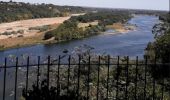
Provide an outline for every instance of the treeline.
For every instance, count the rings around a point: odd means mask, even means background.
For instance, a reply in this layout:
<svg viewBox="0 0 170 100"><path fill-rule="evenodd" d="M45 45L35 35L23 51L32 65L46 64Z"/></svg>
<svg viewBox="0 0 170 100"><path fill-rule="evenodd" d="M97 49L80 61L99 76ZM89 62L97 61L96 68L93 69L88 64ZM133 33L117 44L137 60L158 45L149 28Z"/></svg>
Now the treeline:
<svg viewBox="0 0 170 100"><path fill-rule="evenodd" d="M40 18L51 17L66 16L71 13L77 13L84 12L84 9L80 7L63 6L58 6L51 4L33 4L18 2L5 2L1 1L0 4L0 23L5 22L9 22L19 20L27 19Z"/></svg>
<svg viewBox="0 0 170 100"><path fill-rule="evenodd" d="M121 13L122 12L118 12L104 11L106 12L100 11L102 12L93 13L89 13L85 15L79 16L74 19L78 20L80 22L87 23L85 22L90 22L96 20L100 21L99 22L99 24L104 25L110 25L117 22L122 22L120 23L128 22L126 21L130 19L128 18L132 18L131 17L130 13L125 12Z"/></svg>
<svg viewBox="0 0 170 100"><path fill-rule="evenodd" d="M147 49L147 56L149 56L149 58L152 62L156 61L163 64L162 66L153 66L151 70L152 70L153 74L154 77L159 80L162 79L168 80L167 81L169 85L170 81L169 82L170 73L169 75L170 70L170 66L165 64L170 63L170 14L168 14L164 15L166 14L162 15L158 18L162 21L160 24L155 25L153 29L153 33L155 34L155 41L153 43L149 43Z"/></svg>
<svg viewBox="0 0 170 100"><path fill-rule="evenodd" d="M150 44L151 49L155 52L155 56L159 58L161 61L166 62L164 63L170 62L170 48L169 50L170 46L170 14L164 14L160 16L159 17L160 21L162 21L162 23L156 24L153 28L153 32L155 36L155 42L154 42Z"/></svg>
<svg viewBox="0 0 170 100"><path fill-rule="evenodd" d="M78 22L71 20L67 20L69 21L66 21L57 28L57 29L47 32L44 37L45 41L47 39L53 38L51 37L55 37L55 39L57 42L66 41L77 39L78 39L94 35L99 34L100 32L105 30L105 27L100 25L96 25L96 26L89 25L89 27L86 27L85 31L83 28L79 28L77 27L78 23Z"/></svg>
<svg viewBox="0 0 170 100"><path fill-rule="evenodd" d="M76 16L72 17L68 20L66 21L62 24L56 29L46 33L44 39L48 39L52 37L55 37L55 40L60 41L64 41L68 40L77 39L93 35L98 34L101 32L105 31L106 27L104 26L112 24L116 22L126 22L129 18L130 20L131 16L130 14L118 13L103 12L99 12L97 13L90 13L80 16ZM100 23L97 25L90 25L84 29L85 28L80 28L78 27L78 23L84 23L91 22L93 21L97 21Z"/></svg>

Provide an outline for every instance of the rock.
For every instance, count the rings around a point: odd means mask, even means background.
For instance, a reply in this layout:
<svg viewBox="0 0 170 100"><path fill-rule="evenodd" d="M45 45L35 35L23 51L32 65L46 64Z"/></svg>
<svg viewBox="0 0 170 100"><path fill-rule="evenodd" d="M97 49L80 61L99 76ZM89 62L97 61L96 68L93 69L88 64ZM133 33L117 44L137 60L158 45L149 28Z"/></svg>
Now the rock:
<svg viewBox="0 0 170 100"><path fill-rule="evenodd" d="M64 52L62 53L68 53L68 50L66 49L62 51Z"/></svg>

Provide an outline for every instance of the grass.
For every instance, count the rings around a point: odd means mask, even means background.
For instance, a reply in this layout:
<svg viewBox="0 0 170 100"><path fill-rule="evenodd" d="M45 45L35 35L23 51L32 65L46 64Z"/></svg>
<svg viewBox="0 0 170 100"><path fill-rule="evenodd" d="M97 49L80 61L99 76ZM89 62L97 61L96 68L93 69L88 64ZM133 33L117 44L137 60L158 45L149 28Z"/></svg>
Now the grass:
<svg viewBox="0 0 170 100"><path fill-rule="evenodd" d="M49 28L51 29L43 32L38 32L36 35L28 37L20 37L12 38L4 39L0 40L0 50L5 50L13 48L17 48L27 46L38 44L43 44L52 42L54 41L45 41L44 39L44 35L46 32L51 30L57 27L58 27L58 25L54 25Z"/></svg>
<svg viewBox="0 0 170 100"><path fill-rule="evenodd" d="M78 26L78 28L83 28L87 27L91 25L93 26L98 25L98 21L94 21L94 22L83 23L79 23Z"/></svg>

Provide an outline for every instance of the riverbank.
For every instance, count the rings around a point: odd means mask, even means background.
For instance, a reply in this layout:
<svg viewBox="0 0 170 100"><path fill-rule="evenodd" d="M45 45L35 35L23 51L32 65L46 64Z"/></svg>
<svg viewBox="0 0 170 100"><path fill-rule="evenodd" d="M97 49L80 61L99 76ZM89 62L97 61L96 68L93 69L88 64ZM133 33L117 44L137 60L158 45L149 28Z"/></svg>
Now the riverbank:
<svg viewBox="0 0 170 100"><path fill-rule="evenodd" d="M0 26L0 51L14 48L18 48L26 46L34 45L39 44L47 44L53 42L57 42L55 41L50 39L48 40L44 40L44 36L46 32L56 29L57 27L65 21L71 18L71 16L78 16L86 14L84 13L81 13L77 14L73 14L69 16L65 17L60 17L46 18L32 19L16 21L8 23L1 23Z"/></svg>
<svg viewBox="0 0 170 100"><path fill-rule="evenodd" d="M47 39L49 40L44 40L44 36L47 31L45 32L40 32L32 36L26 37L16 37L12 38L0 39L0 51L5 50L11 49L14 48L18 48L22 47L31 46L39 44L47 44L60 43L54 39L56 38ZM131 29L127 29L128 26L126 25L120 24L120 22L118 26L116 26L116 24L111 27L110 26L106 28L114 29L115 31L116 32L111 31L113 32L99 32L99 34L106 34L104 33L111 34L122 34L122 33L124 34L129 32L130 31L134 31ZM53 24L53 28L59 26L59 24L57 25L54 26ZM59 41L62 42L64 41ZM134 30L134 27L133 28Z"/></svg>
<svg viewBox="0 0 170 100"><path fill-rule="evenodd" d="M96 14L97 13L90 15L79 14L75 15L74 14L68 17L47 18L37 19L24 20L8 23L6 23L0 24L0 50L5 50L11 48L17 48L30 45L41 44L58 43L60 42L74 40L84 38L91 36L100 34L101 33L106 31L107 27L104 26L110 25L110 22L105 21L105 17L106 19L108 17L111 22L112 23L116 23L111 26L118 31L116 32L123 33L128 32L124 25L123 24L131 18L130 15L125 17L123 14L116 14L104 13L104 15L99 14L101 13ZM119 16L123 16L123 19L120 19ZM97 19L95 18L102 17L102 19ZM81 18L85 19L84 21L80 20ZM122 22L118 24L117 25L118 22ZM80 17L78 16L81 15ZM75 17L70 17L73 16Z"/></svg>
<svg viewBox="0 0 170 100"><path fill-rule="evenodd" d="M0 39L0 50L2 50L0 51L14 48L18 48L26 46L34 45L39 44L43 44L48 42L49 41L44 41L43 38L44 38L44 34L48 31L49 31L59 26L59 24L57 24L49 26L49 30L43 32L37 31L37 32L33 34L28 36L27 34L30 34L28 33L25 35L21 37L15 36L15 37Z"/></svg>
<svg viewBox="0 0 170 100"><path fill-rule="evenodd" d="M10 49L3 51L0 52L0 54L1 58L8 57L8 55L12 55L19 56L25 54L23 55L35 56L39 56L56 55L66 55L62 53L65 49L69 50L68 55L72 55L73 51L77 50L76 48L83 45L88 45L94 48L92 51L93 52L97 54L107 54L115 56L120 55L118 56L123 56L127 55L133 57L138 56L141 58L143 58L144 51L148 43L154 41L154 36L155 35L151 34L152 30L152 28L159 20L157 17L153 16L139 16L137 17L133 17L130 21L129 19L128 23L133 25L137 25L137 27L135 31L131 31L126 34L110 35L106 35L109 33L102 33L98 35L86 37L87 38L77 39L71 40L66 42L62 42L58 43L57 41L46 41L48 42L46 46L46 43L38 43L34 45L29 45L20 47L16 49Z"/></svg>
<svg viewBox="0 0 170 100"><path fill-rule="evenodd" d="M109 30L103 33L105 33L114 35L117 34L125 34L131 31L135 31L137 26L135 25L129 24L115 23L112 25L108 25L105 27Z"/></svg>

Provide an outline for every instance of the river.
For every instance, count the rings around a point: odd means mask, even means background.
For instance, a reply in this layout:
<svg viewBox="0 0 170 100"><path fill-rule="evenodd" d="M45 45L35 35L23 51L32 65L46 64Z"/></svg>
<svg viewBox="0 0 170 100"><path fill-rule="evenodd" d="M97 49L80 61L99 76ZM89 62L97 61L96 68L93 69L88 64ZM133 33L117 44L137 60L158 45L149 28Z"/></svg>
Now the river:
<svg viewBox="0 0 170 100"><path fill-rule="evenodd" d="M102 34L95 36L89 37L84 39L76 40L62 43L43 45L45 44L40 44L33 46L24 47L15 49L13 49L2 51L0 53L1 60L3 59L1 58L7 57L10 55L20 56L25 55L34 56L38 56L57 55L63 55L63 50L67 49L68 50L70 55L74 49L77 47L84 45L88 45L94 48L92 51L98 54L109 54L113 56L118 56L118 55L122 56L126 56L127 55L133 57L138 56L143 58L144 50L149 42L151 42L154 40L154 36L152 33L152 28L155 24L159 22L159 21L158 17L154 16L140 15L141 16L136 16L130 20L129 21L130 24L135 24L137 25L137 29L135 31L131 31L127 33L123 34L117 34L115 35L111 34L107 34L107 32L104 33L106 34Z"/></svg>
<svg viewBox="0 0 170 100"><path fill-rule="evenodd" d="M154 36L152 33L152 28L155 24L159 22L159 21L158 17L153 16L139 15L141 16L136 16L129 21L130 24L136 24L137 26L136 30L135 31L131 31L127 33L121 34L116 34L116 35L104 33L99 35L90 37L83 39L66 42L63 43L51 44L46 45L40 44L33 46L19 48L2 51L0 53L0 58L2 64L3 60L5 57L9 57L11 55L19 56L27 55L35 57L36 56L43 56L52 55L57 57L57 55L64 55L62 51L66 49L69 50L68 54L72 54L76 47L82 46L83 45L87 45L95 48L91 51L98 54L109 54L113 56L118 56L116 55L124 56L128 55L132 57L138 56L141 58L143 57L144 51L148 43L154 41ZM14 84L13 85L10 83L14 83L14 74L14 69L8 69L7 76L7 85L6 92L7 100L11 100L12 97L13 99L14 93ZM0 77L0 100L2 96L3 77ZM24 80L22 79L26 77L20 77L24 75L19 74L20 78L17 79L20 80ZM3 69L0 69L0 76L3 76ZM18 90L22 92L22 89ZM17 94L20 95L22 94Z"/></svg>

